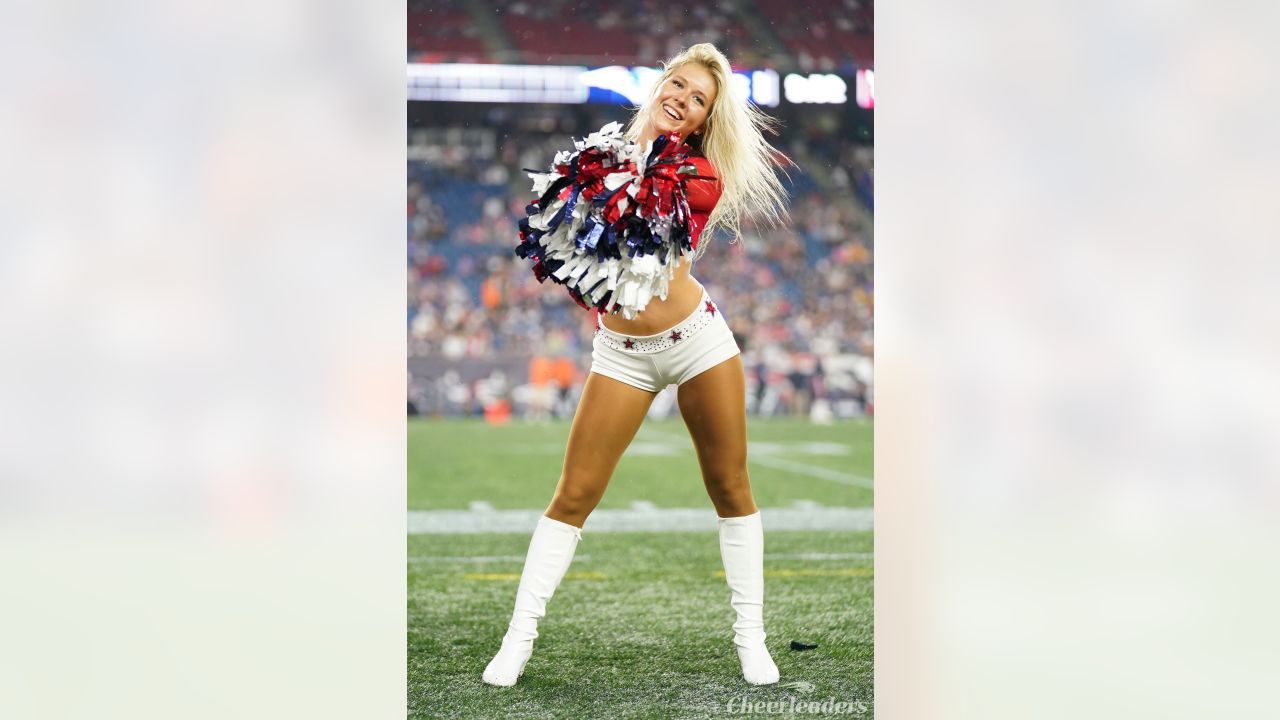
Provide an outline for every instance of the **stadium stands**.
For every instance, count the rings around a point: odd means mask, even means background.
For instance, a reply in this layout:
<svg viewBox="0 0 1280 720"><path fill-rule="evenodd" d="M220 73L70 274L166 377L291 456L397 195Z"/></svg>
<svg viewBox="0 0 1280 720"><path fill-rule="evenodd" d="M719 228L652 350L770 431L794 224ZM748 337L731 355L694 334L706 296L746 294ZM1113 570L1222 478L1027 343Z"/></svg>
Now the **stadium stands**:
<svg viewBox="0 0 1280 720"><path fill-rule="evenodd" d="M603 65L655 65L681 48L702 41L713 42L741 67L816 70L850 69L872 64L871 3L858 0L722 0L714 4L673 3L662 0L642 0L604 5L584 0L497 0L480 4L449 0L443 1L409 0L409 55L414 62L492 62Z"/></svg>
<svg viewBox="0 0 1280 720"><path fill-rule="evenodd" d="M831 71L843 66L870 66L873 60L873 9L870 1L856 0L754 0L769 20L770 25L796 57L798 64L803 71L820 70Z"/></svg>
<svg viewBox="0 0 1280 720"><path fill-rule="evenodd" d="M485 62L489 56L488 50L465 4L433 2L429 4L421 3L410 3L408 13L408 47L417 54L416 60L420 62Z"/></svg>

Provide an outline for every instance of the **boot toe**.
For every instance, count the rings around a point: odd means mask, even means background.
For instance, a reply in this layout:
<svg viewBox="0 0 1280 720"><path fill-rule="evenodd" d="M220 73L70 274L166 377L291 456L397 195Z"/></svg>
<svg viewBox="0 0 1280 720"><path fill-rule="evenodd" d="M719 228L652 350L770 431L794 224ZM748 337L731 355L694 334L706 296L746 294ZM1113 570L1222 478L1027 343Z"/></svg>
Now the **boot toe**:
<svg viewBox="0 0 1280 720"><path fill-rule="evenodd" d="M491 671L487 669L483 676L483 682L491 686L504 687L510 687L515 685L519 677L518 675L504 674L498 670Z"/></svg>
<svg viewBox="0 0 1280 720"><path fill-rule="evenodd" d="M738 647L739 658L742 666L744 680L752 685L767 685L779 682L780 676L779 670L764 646L750 648Z"/></svg>
<svg viewBox="0 0 1280 720"><path fill-rule="evenodd" d="M764 669L749 673L744 670L744 679L749 684L758 686L775 684L779 682L780 677L779 672L776 668Z"/></svg>
<svg viewBox="0 0 1280 720"><path fill-rule="evenodd" d="M502 687L514 686L522 674L532 651L532 643L504 643L498 653L487 666L482 676L483 681L487 684Z"/></svg>

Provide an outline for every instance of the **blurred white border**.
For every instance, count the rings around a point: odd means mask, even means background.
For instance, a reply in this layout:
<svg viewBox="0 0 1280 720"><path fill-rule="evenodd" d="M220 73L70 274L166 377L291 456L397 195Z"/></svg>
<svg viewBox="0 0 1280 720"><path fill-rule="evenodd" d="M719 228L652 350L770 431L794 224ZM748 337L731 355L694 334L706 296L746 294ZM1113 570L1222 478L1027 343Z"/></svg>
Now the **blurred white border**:
<svg viewBox="0 0 1280 720"><path fill-rule="evenodd" d="M0 193L0 399L0 638L0 715L7 717L382 717L404 713L403 295L404 7L349 4L88 5L60 2L13 8L0 26L4 184ZM878 22L877 710L880 717L1258 717L1277 671L1277 385L1275 191L1277 6L1182 3L881 4Z"/></svg>
<svg viewBox="0 0 1280 720"><path fill-rule="evenodd" d="M403 4L286 3L93 4L57 2L11 7L0 27L0 67L6 99L0 108L4 184L0 197L0 446L0 717L400 717L405 709L404 284L405 13Z"/></svg>
<svg viewBox="0 0 1280 720"><path fill-rule="evenodd" d="M1276 321L1280 244L1276 243L1277 6L1183 3L880 3L877 20L877 716L886 718L1255 717L1274 715L1269 696L1278 664L1280 445L1280 325Z"/></svg>

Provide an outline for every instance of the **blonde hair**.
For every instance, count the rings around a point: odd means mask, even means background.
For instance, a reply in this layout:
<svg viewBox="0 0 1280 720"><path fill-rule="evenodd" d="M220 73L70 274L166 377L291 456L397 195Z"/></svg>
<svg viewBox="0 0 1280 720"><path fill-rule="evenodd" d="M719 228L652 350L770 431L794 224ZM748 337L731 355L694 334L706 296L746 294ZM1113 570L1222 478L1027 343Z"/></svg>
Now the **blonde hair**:
<svg viewBox="0 0 1280 720"><path fill-rule="evenodd" d="M716 99L703 126L700 145L695 144L715 169L721 184L721 195L703 232L721 227L735 239L741 235L740 220L749 215L775 226L785 220L788 194L773 169L795 164L788 157L770 145L762 133L766 130L776 135L779 122L761 111L748 99L739 97L731 80L733 72L727 57L711 43L698 43L678 53L663 64L663 72L654 85L647 100L637 108L626 129L626 138L637 142L650 128L651 109L668 78L679 68L694 62L708 70L717 85ZM698 256L708 243L700 242Z"/></svg>

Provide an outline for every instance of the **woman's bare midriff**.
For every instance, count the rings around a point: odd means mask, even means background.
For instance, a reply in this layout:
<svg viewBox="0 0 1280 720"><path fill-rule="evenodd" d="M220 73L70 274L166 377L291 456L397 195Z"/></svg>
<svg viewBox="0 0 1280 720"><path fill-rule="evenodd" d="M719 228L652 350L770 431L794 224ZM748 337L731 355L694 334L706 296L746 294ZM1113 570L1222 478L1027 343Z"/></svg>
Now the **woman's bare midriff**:
<svg viewBox="0 0 1280 720"><path fill-rule="evenodd" d="M679 265L669 286L666 301L655 297L647 305L634 319L628 320L618 314L601 314L601 323L608 329L618 333L635 336L644 336L657 334L674 327L695 311L703 295L703 287L690 274L691 263L686 261Z"/></svg>

